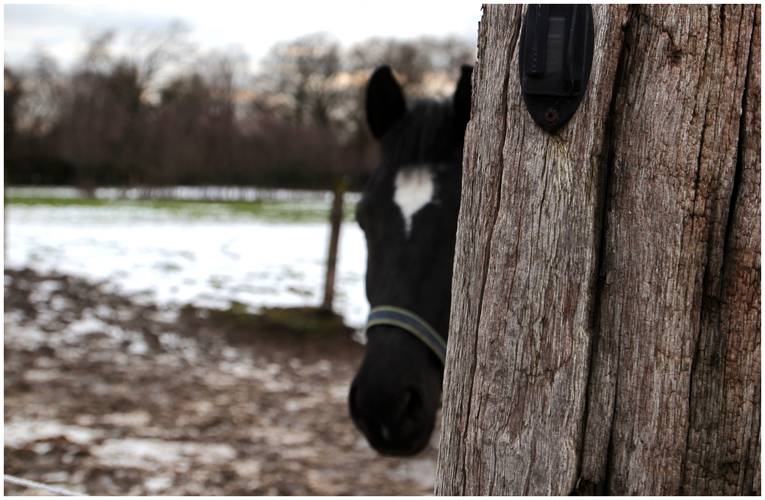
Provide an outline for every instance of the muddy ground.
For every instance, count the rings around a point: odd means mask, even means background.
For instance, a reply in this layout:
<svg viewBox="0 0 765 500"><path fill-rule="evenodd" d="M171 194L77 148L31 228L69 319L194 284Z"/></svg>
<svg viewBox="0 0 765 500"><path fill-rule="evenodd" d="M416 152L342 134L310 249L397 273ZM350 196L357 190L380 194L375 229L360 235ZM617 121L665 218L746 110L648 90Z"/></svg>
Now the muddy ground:
<svg viewBox="0 0 765 500"><path fill-rule="evenodd" d="M123 296L103 284L91 284L70 276L42 276L30 270L5 270L4 388L5 392L4 473L93 495L414 495L431 494L437 454L438 428L429 448L415 458L403 459L377 456L349 419L346 402L348 386L363 354L363 346L352 340L350 330L338 324L316 335L303 321L289 326L231 312L224 314L198 309L162 310L142 299ZM41 491L5 483L5 495L45 494Z"/></svg>

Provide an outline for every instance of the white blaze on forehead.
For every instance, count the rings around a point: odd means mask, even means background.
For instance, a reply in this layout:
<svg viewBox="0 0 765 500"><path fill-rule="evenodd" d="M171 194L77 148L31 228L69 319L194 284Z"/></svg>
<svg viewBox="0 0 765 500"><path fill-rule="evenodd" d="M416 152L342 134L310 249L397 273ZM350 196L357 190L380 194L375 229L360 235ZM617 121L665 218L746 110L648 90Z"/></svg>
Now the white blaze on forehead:
<svg viewBox="0 0 765 500"><path fill-rule="evenodd" d="M426 166L419 166L419 167L400 169L395 177L395 186L394 201L399 207L404 218L405 224L406 236L410 233L413 215L433 200L435 188L431 172Z"/></svg>

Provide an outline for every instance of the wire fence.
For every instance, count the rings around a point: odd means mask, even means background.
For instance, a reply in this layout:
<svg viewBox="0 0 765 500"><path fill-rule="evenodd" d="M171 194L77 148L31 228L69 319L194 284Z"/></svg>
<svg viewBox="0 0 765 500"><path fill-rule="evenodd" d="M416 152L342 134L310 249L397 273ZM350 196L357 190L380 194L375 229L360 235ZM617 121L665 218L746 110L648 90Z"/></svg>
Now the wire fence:
<svg viewBox="0 0 765 500"><path fill-rule="evenodd" d="M73 491L63 488L51 486L33 481L20 478L6 474L4 477L4 482L13 484L24 487L43 490L55 494L65 496L88 496L87 494Z"/></svg>
<svg viewBox="0 0 765 500"><path fill-rule="evenodd" d="M169 200L198 201L236 201L245 202L268 201L286 202L319 201L330 203L334 197L331 190L310 190L262 188L246 186L144 186L142 187L108 187L96 188L92 194L96 199L113 200L131 200L146 199ZM10 197L46 197L68 199L82 198L85 193L81 190L74 187L61 186L57 187L40 187L29 186L25 187L6 187L6 195ZM345 192L344 200L350 202L356 202L361 198L361 193L351 192Z"/></svg>

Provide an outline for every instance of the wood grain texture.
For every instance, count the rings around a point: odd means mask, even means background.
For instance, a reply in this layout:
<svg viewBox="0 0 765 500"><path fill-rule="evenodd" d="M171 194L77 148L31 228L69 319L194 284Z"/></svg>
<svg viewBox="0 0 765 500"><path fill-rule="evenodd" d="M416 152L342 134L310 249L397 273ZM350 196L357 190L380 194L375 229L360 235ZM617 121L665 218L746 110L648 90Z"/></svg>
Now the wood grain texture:
<svg viewBox="0 0 765 500"><path fill-rule="evenodd" d="M485 6L480 38L486 41L489 28L507 35L479 47L480 56L474 75L473 117L468 130L461 214L458 226L448 364L445 375L444 427L464 432L442 432L442 458L437 476L437 494L565 494L576 484L583 428L590 350L588 326L591 321L596 278L603 186L607 154L605 136L626 6L618 10L595 6L596 47L589 87L579 111L567 125L551 136L535 124L523 105L517 69L517 43L521 28L522 6ZM456 453L443 454L443 450L460 450Z"/></svg>
<svg viewBox="0 0 765 500"><path fill-rule="evenodd" d="M605 228L604 285L600 300L600 335L609 337L617 354L594 351L594 355L616 358L615 396L610 440L607 491L614 494L668 495L681 493L683 464L689 431L691 375L699 337L705 290L719 289L723 243L735 175L740 121L753 16L731 6L645 6L636 7L627 31L623 78L616 97L613 148ZM594 421L600 428L609 423Z"/></svg>
<svg viewBox="0 0 765 500"><path fill-rule="evenodd" d="M649 494L759 493L760 349L760 64L759 6L594 6L596 45L590 84L580 110L566 126L551 135L535 125L523 106L517 72L517 45L524 9L520 6L485 6L479 34L479 59L473 74L473 113L466 137L462 200L455 253L451 323L444 384L444 406L436 494L565 494L572 493Z"/></svg>
<svg viewBox="0 0 765 500"><path fill-rule="evenodd" d="M691 417L684 465L683 494L758 494L760 489L760 445L759 438L760 404L760 302L760 250L761 246L760 199L761 159L760 151L761 53L760 21L761 7L756 6L755 24L751 34L751 48L748 57L736 176L731 196L731 206L722 240L714 249L716 267L708 266L705 284L699 342L692 375L690 407ZM731 7L733 18L749 17L747 10L755 6Z"/></svg>

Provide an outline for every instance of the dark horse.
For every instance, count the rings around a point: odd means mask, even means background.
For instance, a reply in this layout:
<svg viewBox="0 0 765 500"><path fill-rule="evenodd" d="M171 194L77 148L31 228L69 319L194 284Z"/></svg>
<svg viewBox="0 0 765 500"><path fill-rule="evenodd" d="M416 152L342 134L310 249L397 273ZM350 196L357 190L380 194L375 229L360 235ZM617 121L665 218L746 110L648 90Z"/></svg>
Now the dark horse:
<svg viewBox="0 0 765 500"><path fill-rule="evenodd" d="M364 360L351 386L349 397L350 414L375 450L388 455L412 455L422 450L428 443L440 405L443 371L443 349L438 349L435 331L447 338L450 309L452 272L457 221L460 205L463 141L471 104L471 67L464 65L452 102L416 101L408 107L401 89L389 68L384 66L377 69L369 81L366 98L367 122L381 146L381 161L356 208L356 217L365 234L368 252L366 279L366 292L372 311L366 330L367 344Z"/></svg>

